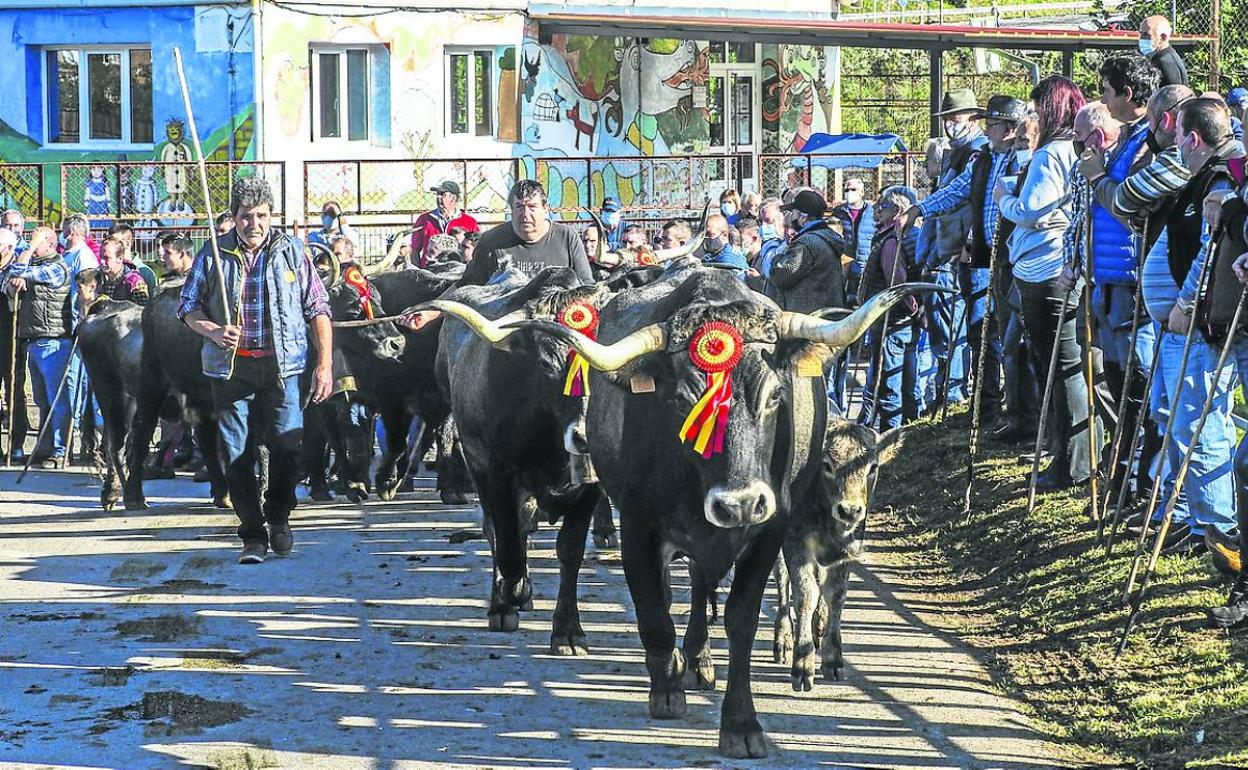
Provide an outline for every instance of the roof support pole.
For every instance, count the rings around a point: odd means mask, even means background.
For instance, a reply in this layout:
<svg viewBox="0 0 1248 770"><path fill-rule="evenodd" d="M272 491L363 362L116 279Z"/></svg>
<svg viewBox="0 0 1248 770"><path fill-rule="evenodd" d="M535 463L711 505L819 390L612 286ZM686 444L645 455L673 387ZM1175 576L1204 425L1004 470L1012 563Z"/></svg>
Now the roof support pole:
<svg viewBox="0 0 1248 770"><path fill-rule="evenodd" d="M1073 80L1074 74L1074 51L1070 49L1064 49L1062 52L1062 71L1064 76Z"/></svg>
<svg viewBox="0 0 1248 770"><path fill-rule="evenodd" d="M928 50L929 56L929 105L930 125L930 136L937 139L943 135L943 128L941 118L935 114L940 110L941 99L943 95L943 84L944 80L943 65L943 48L932 48Z"/></svg>

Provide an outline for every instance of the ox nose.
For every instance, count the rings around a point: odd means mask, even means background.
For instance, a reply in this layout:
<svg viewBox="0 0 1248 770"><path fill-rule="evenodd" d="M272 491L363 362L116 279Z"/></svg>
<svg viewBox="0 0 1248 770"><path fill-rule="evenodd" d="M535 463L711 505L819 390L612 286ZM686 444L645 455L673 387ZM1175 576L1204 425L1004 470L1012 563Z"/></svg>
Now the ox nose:
<svg viewBox="0 0 1248 770"><path fill-rule="evenodd" d="M716 487L709 491L704 502L704 516L713 525L724 528L731 528L762 523L772 517L776 511L776 502L774 493L769 486L761 482L755 481L741 488L727 489Z"/></svg>
<svg viewBox="0 0 1248 770"><path fill-rule="evenodd" d="M865 518L865 507L860 504L856 504L841 502L836 505L836 515L840 522L850 528L856 527L857 524Z"/></svg>
<svg viewBox="0 0 1248 770"><path fill-rule="evenodd" d="M403 353L406 341L402 338L397 338L387 337L382 341L381 350L384 356L394 358L398 358Z"/></svg>

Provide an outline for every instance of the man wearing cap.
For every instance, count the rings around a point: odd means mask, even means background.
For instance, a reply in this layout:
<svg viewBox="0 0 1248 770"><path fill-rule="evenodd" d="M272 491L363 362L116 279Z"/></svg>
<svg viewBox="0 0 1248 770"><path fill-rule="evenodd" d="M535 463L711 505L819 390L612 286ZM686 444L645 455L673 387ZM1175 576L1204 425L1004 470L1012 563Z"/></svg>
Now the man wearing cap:
<svg viewBox="0 0 1248 770"><path fill-rule="evenodd" d="M608 196L603 199L601 210L601 218L607 231L605 234L608 246L612 250L617 250L621 248L621 238L628 225L622 218L622 209L618 201L614 197Z"/></svg>
<svg viewBox="0 0 1248 770"><path fill-rule="evenodd" d="M1189 85L1189 79L1187 69L1183 60L1171 45L1173 30L1170 22L1165 16L1155 15L1143 19L1139 32L1140 37L1138 45L1140 53L1149 59L1153 66L1159 71L1161 78L1161 85Z"/></svg>
<svg viewBox="0 0 1248 770"><path fill-rule="evenodd" d="M12 430L8 448L0 444L0 464L11 454L15 459L21 456L23 445L29 429L25 391L26 372L24 346L20 344L15 345L16 300L6 292L0 290L0 368L0 384L3 388L5 410L0 410L0 418L7 430L11 414ZM0 221L0 289L3 285L5 273L15 261L19 239L19 235Z"/></svg>
<svg viewBox="0 0 1248 770"><path fill-rule="evenodd" d="M823 220L827 207L824 197L814 190L806 189L797 193L790 202L780 207L795 235L788 247L773 258L769 273L765 293L785 310L808 313L829 307L844 307L844 281L841 258L845 251L845 240Z"/></svg>
<svg viewBox="0 0 1248 770"><path fill-rule="evenodd" d="M1231 119L1232 129L1236 139L1243 141L1243 122L1248 111L1248 88L1238 87L1231 89L1225 100L1231 113Z"/></svg>
<svg viewBox="0 0 1248 770"><path fill-rule="evenodd" d="M947 362L947 381L937 385L954 404L965 400L967 358L964 314L967 299L972 293L961 288L957 268L953 266L960 258L972 232L974 213L966 197L959 203L934 217L935 247L927 264L919 266L931 273L934 283L959 290L959 294L930 294L925 299L928 309L930 339L934 355ZM943 158L941 172L934 189L937 193L954 182L969 166L973 157L990 143L976 122L984 112L970 89L960 88L946 92L942 101L942 108L936 115L941 118L950 146ZM981 301L978 305L979 316L971 321L982 321L984 306Z"/></svg>
<svg viewBox="0 0 1248 770"><path fill-rule="evenodd" d="M436 208L419 216L414 223L411 241L411 259L420 267L426 267L428 263L431 240L434 235L447 234L454 227L460 227L466 232L480 232L480 227L475 219L459 208L461 197L461 189L456 182L447 180L432 188L431 192L435 193L437 204Z"/></svg>

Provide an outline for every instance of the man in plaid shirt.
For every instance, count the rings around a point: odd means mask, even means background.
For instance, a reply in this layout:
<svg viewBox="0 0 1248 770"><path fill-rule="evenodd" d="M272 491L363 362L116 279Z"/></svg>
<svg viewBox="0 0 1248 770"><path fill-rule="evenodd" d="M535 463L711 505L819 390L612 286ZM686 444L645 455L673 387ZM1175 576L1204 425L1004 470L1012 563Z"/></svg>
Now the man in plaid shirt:
<svg viewBox="0 0 1248 770"><path fill-rule="evenodd" d="M302 432L299 379L308 362L308 325L315 339L317 356L310 396L313 402L325 401L332 389L331 325L327 294L299 240L271 230L272 194L267 181L252 177L235 181L230 201L236 229L218 239L219 259L208 244L199 253L183 287L178 317L212 344L203 344L201 355L204 374L212 380L212 393L227 461L227 479L233 506L241 522L238 533L244 544L240 564L262 563L270 547L280 557L290 553L294 545L288 517L294 506ZM262 511L254 455L247 438L251 429L263 438L270 453L268 486Z"/></svg>

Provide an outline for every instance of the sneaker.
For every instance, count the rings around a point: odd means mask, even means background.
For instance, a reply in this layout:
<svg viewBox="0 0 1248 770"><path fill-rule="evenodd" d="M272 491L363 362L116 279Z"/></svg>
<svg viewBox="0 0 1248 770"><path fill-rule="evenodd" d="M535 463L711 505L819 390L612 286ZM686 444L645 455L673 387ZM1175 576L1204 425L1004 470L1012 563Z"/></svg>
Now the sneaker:
<svg viewBox="0 0 1248 770"><path fill-rule="evenodd" d="M1211 626L1228 630L1248 627L1248 584L1241 578L1231 590L1227 603L1222 606L1209 609L1207 613Z"/></svg>
<svg viewBox="0 0 1248 770"><path fill-rule="evenodd" d="M1233 576L1240 573L1242 568L1241 555L1238 538L1232 534L1224 533L1216 527L1211 526L1206 529L1205 538L1205 544L1209 551L1212 563L1221 573Z"/></svg>
<svg viewBox="0 0 1248 770"><path fill-rule="evenodd" d="M238 560L238 564L259 564L264 562L266 557L268 548L264 543L255 542L257 543L245 543Z"/></svg>
<svg viewBox="0 0 1248 770"><path fill-rule="evenodd" d="M41 461L39 464L40 468L46 470L52 470L64 468L65 460L64 456L57 456L55 457L50 457Z"/></svg>
<svg viewBox="0 0 1248 770"><path fill-rule="evenodd" d="M1161 552L1162 556L1198 556L1207 551L1203 535L1194 534L1189 531L1185 534L1174 539L1168 536Z"/></svg>
<svg viewBox="0 0 1248 770"><path fill-rule="evenodd" d="M270 544L273 551L277 556L283 557L289 555L293 549L293 533L288 523L270 524Z"/></svg>

